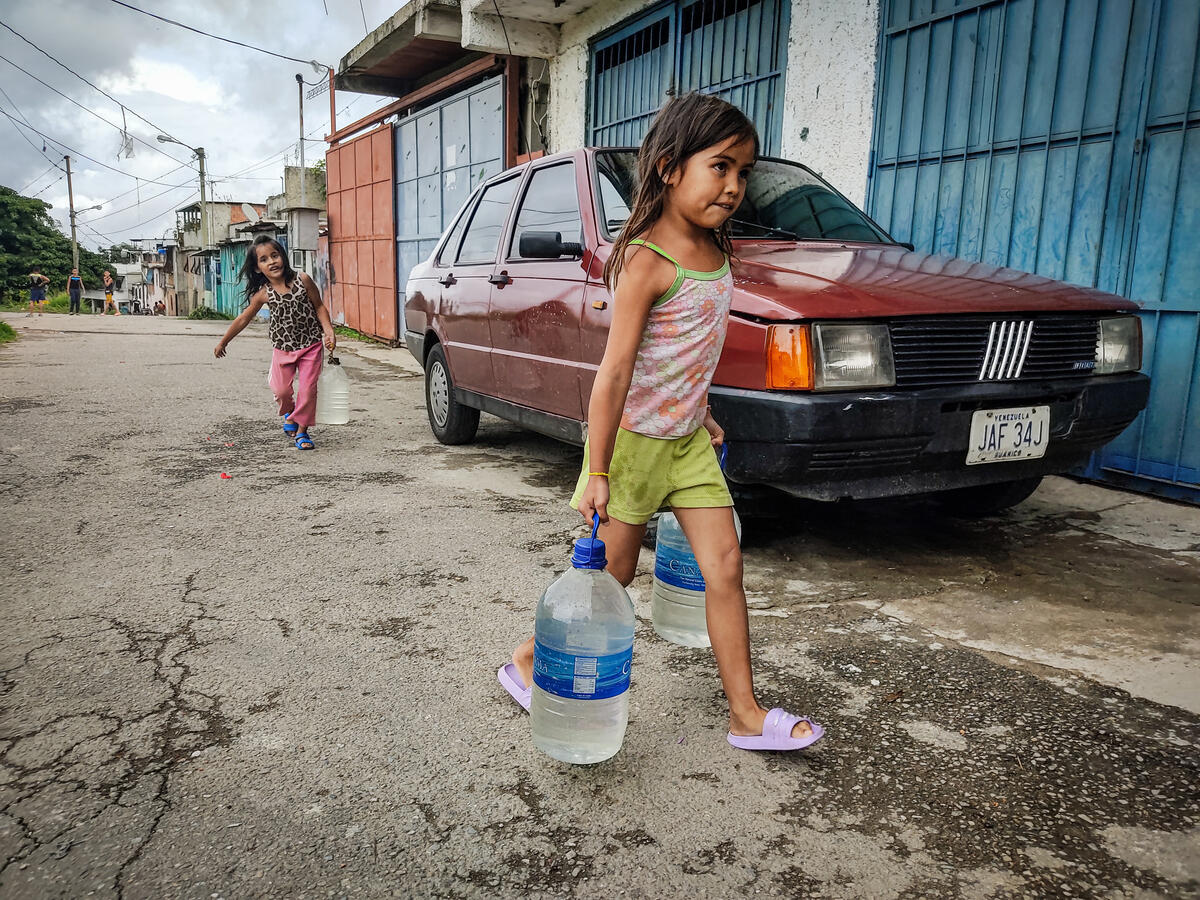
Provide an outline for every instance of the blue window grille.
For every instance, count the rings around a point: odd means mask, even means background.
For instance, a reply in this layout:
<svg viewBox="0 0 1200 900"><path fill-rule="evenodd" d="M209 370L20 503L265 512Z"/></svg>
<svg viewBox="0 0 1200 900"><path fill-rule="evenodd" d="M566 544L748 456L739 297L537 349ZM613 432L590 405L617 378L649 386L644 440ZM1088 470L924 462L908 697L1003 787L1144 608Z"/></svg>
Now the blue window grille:
<svg viewBox="0 0 1200 900"><path fill-rule="evenodd" d="M1153 379L1149 407L1123 434L1095 455L1085 475L1200 503L1200 255L1191 247L1200 225L1200 3L1190 0L890 0L884 2L868 209L899 240L913 241L916 249L1011 267L1127 296L1143 305L1144 369Z"/></svg>
<svg viewBox="0 0 1200 900"><path fill-rule="evenodd" d="M789 0L678 0L654 8L597 39L592 43L588 143L598 146L626 146L639 144L655 115L670 95L694 90L718 95L741 108L758 126L765 155L778 155L781 141L783 80L786 57Z"/></svg>

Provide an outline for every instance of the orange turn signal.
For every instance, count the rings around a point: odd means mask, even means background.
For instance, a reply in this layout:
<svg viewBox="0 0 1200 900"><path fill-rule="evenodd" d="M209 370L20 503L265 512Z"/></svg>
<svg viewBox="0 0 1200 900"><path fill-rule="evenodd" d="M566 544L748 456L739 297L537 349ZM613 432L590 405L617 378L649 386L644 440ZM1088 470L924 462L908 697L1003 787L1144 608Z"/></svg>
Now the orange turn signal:
<svg viewBox="0 0 1200 900"><path fill-rule="evenodd" d="M768 327L767 344L767 387L772 389L793 390L811 390L813 386L813 362L810 329L808 325L773 325Z"/></svg>

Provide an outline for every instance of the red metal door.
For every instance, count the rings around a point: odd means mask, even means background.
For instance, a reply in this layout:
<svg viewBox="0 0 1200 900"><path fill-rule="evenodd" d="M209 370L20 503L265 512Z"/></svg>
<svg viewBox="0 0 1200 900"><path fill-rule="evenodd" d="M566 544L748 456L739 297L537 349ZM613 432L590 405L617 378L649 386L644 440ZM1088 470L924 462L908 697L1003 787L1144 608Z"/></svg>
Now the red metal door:
<svg viewBox="0 0 1200 900"><path fill-rule="evenodd" d="M333 318L358 331L389 341L399 341L397 308L394 216L392 189L394 163L391 128L386 126L330 148L326 156L331 285L328 301Z"/></svg>

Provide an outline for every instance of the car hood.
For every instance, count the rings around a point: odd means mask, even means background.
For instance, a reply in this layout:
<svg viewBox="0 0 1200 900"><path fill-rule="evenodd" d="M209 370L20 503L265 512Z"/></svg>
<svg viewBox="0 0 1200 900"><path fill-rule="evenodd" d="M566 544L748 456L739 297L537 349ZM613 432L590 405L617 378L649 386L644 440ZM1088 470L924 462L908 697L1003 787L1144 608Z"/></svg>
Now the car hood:
<svg viewBox="0 0 1200 900"><path fill-rule="evenodd" d="M738 241L736 245L734 313L770 319L877 317L965 313L1094 311L1138 309L1136 304L1115 295L1001 267L910 251L894 246L757 241Z"/></svg>

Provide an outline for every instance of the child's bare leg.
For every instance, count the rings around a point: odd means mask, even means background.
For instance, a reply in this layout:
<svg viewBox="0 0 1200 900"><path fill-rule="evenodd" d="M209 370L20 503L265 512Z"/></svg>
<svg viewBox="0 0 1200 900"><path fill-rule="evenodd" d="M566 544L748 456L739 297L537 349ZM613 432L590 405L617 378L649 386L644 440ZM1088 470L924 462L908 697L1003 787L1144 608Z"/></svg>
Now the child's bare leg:
<svg viewBox="0 0 1200 900"><path fill-rule="evenodd" d="M754 694L749 639L748 616L742 578L742 559L731 508L673 509L693 550L705 581L705 597L707 626L723 687L730 705L730 732L736 735L760 735L767 711L760 706ZM807 722L800 722L791 730L794 737L806 737L813 732Z"/></svg>
<svg viewBox="0 0 1200 900"><path fill-rule="evenodd" d="M624 586L628 586L634 578L642 539L646 528L645 524L633 525L610 518L608 524L600 526L597 537L605 542L609 573ZM529 687L532 679L534 650L534 640L532 636L513 651L512 659L524 684Z"/></svg>

